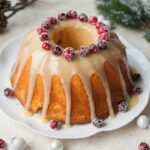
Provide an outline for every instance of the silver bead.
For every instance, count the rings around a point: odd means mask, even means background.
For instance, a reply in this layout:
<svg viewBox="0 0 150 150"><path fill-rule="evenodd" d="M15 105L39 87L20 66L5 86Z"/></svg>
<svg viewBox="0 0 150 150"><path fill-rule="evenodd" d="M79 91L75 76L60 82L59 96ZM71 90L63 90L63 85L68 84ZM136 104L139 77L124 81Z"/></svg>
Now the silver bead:
<svg viewBox="0 0 150 150"><path fill-rule="evenodd" d="M137 120L137 126L144 129L149 127L150 121L150 119L145 115L141 115Z"/></svg>
<svg viewBox="0 0 150 150"><path fill-rule="evenodd" d="M24 150L26 146L26 141L22 138L16 137L14 137L11 139L10 150Z"/></svg>
<svg viewBox="0 0 150 150"><path fill-rule="evenodd" d="M50 147L50 150L63 150L63 145L61 141L59 140L53 140Z"/></svg>

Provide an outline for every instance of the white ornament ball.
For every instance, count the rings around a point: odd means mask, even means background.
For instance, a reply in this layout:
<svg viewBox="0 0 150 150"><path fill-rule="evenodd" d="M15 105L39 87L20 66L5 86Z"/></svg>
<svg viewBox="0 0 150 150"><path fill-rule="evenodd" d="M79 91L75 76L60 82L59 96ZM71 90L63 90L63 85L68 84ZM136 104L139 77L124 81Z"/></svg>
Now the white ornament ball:
<svg viewBox="0 0 150 150"><path fill-rule="evenodd" d="M51 144L50 150L63 150L63 145L61 141L59 140L53 140Z"/></svg>
<svg viewBox="0 0 150 150"><path fill-rule="evenodd" d="M137 126L144 129L149 127L150 121L150 119L145 115L141 115L137 120Z"/></svg>
<svg viewBox="0 0 150 150"><path fill-rule="evenodd" d="M103 23L105 24L109 27L111 27L111 24L109 20L104 20Z"/></svg>
<svg viewBox="0 0 150 150"><path fill-rule="evenodd" d="M22 138L17 137L13 137L11 141L11 145L10 146L12 150L24 150L26 146L26 141Z"/></svg>

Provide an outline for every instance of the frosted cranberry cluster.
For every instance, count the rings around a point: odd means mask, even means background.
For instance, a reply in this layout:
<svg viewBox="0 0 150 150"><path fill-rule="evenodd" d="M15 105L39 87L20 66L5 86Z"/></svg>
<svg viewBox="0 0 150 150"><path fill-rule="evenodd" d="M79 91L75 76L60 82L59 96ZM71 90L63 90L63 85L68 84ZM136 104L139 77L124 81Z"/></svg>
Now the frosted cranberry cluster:
<svg viewBox="0 0 150 150"><path fill-rule="evenodd" d="M108 42L110 35L109 36L109 31L107 26L101 22L98 22L98 18L96 16L92 16L88 18L86 14L82 13L78 15L76 11L71 10L66 13L60 13L57 18L52 16L47 17L47 19L42 23L40 28L37 29L40 39L42 43L42 48L45 50L51 50L54 55L59 56L63 56L65 60L71 61L72 60L73 60L76 55L81 56L86 56L90 54L98 52L99 50L103 50L108 48ZM47 30L48 29L52 28L53 26L61 22L69 19L77 19L82 22L87 22L92 25L96 27L99 37L97 43L98 44L92 44L89 46L82 46L75 52L73 48L72 47L68 47L64 49L59 45L52 46L49 39L48 35Z"/></svg>

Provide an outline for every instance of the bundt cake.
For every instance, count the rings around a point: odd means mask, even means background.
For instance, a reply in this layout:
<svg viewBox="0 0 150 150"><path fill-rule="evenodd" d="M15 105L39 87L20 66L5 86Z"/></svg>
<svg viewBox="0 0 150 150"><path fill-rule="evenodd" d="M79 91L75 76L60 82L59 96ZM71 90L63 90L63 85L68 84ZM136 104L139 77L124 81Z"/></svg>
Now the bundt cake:
<svg viewBox="0 0 150 150"><path fill-rule="evenodd" d="M25 109L35 113L41 110L43 117L49 120L54 119L61 121L67 124L76 124L92 122L94 118L101 118L103 119L109 116L114 116L118 111L118 105L129 100L129 96L132 90L132 81L129 68L127 62L125 47L121 42L116 34L109 29L106 25L98 21L96 16L88 17L84 13L78 14L74 11L69 11L65 13L58 14L58 18L50 16L44 21L38 29L34 29L28 33L22 43L14 66L12 70L11 77L12 88L13 88L15 95L25 108Z"/></svg>

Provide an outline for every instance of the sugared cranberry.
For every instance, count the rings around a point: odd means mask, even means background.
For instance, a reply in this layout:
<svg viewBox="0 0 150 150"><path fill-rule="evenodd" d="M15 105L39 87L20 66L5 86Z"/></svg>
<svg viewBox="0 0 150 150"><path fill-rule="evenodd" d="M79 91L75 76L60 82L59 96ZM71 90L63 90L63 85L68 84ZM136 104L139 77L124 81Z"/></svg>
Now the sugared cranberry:
<svg viewBox="0 0 150 150"><path fill-rule="evenodd" d="M99 36L100 35L105 32L108 32L108 29L105 27L103 26L99 28L98 31Z"/></svg>
<svg viewBox="0 0 150 150"><path fill-rule="evenodd" d="M97 46L95 44L91 44L89 47L90 54L91 53L96 53L97 51Z"/></svg>
<svg viewBox="0 0 150 150"><path fill-rule="evenodd" d="M118 106L118 111L121 112L127 112L128 110L128 103L125 101L121 102Z"/></svg>
<svg viewBox="0 0 150 150"><path fill-rule="evenodd" d="M88 47L86 46L82 46L80 47L78 52L79 56L87 56L89 53L90 52Z"/></svg>
<svg viewBox="0 0 150 150"><path fill-rule="evenodd" d="M139 87L133 87L132 92L134 93L132 94L137 94L137 95L141 93L142 93L143 90Z"/></svg>
<svg viewBox="0 0 150 150"><path fill-rule="evenodd" d="M73 48L69 47L65 48L63 52L63 56L65 60L71 61L74 57L75 56Z"/></svg>
<svg viewBox="0 0 150 150"><path fill-rule="evenodd" d="M66 17L69 19L76 19L77 17L77 12L72 10L71 10L66 13Z"/></svg>
<svg viewBox="0 0 150 150"><path fill-rule="evenodd" d="M148 144L144 142L142 142L141 144L140 142L139 149L140 150L150 150L150 148Z"/></svg>
<svg viewBox="0 0 150 150"><path fill-rule="evenodd" d="M99 37L99 40L103 40L108 41L110 36L111 35L107 32L102 33Z"/></svg>
<svg viewBox="0 0 150 150"><path fill-rule="evenodd" d="M46 32L45 28L41 27L39 28L37 28L37 32L39 35L44 32Z"/></svg>
<svg viewBox="0 0 150 150"><path fill-rule="evenodd" d="M135 82L137 82L141 80L141 75L138 73L134 73L132 76L132 80Z"/></svg>
<svg viewBox="0 0 150 150"><path fill-rule="evenodd" d="M44 29L49 29L50 27L49 21L47 20L46 20L42 22L41 27L46 28Z"/></svg>
<svg viewBox="0 0 150 150"><path fill-rule="evenodd" d="M91 16L90 18L89 16L88 22L91 24L95 25L97 23L98 19L96 16Z"/></svg>
<svg viewBox="0 0 150 150"><path fill-rule="evenodd" d="M48 22L49 20L49 24L53 25L57 24L58 21L56 17L50 16L48 17L47 18Z"/></svg>
<svg viewBox="0 0 150 150"><path fill-rule="evenodd" d="M108 42L104 40L100 40L98 43L97 47L101 50L107 49L108 47Z"/></svg>
<svg viewBox="0 0 150 150"><path fill-rule="evenodd" d="M88 20L88 18L86 14L82 13L78 16L78 17L80 21L85 22L89 21Z"/></svg>
<svg viewBox="0 0 150 150"><path fill-rule="evenodd" d="M62 48L60 46L56 45L57 46L54 46L52 50L53 54L58 56L62 55Z"/></svg>
<svg viewBox="0 0 150 150"><path fill-rule="evenodd" d="M50 123L50 127L53 129L59 129L60 128L60 124L59 121L55 120L51 120Z"/></svg>
<svg viewBox="0 0 150 150"><path fill-rule="evenodd" d="M105 125L104 120L100 118L95 118L93 121L93 125L98 128L104 127Z"/></svg>
<svg viewBox="0 0 150 150"><path fill-rule="evenodd" d="M0 149L4 149L6 146L6 144L4 140L2 139L0 139Z"/></svg>
<svg viewBox="0 0 150 150"><path fill-rule="evenodd" d="M41 32L40 39L41 41L45 41L48 40L48 33L47 32L43 32L42 34Z"/></svg>
<svg viewBox="0 0 150 150"><path fill-rule="evenodd" d="M98 30L101 26L102 28L102 23L101 22L97 22L95 25L95 26Z"/></svg>
<svg viewBox="0 0 150 150"><path fill-rule="evenodd" d="M61 20L65 20L66 18L66 14L65 13L62 13L58 14L58 19Z"/></svg>
<svg viewBox="0 0 150 150"><path fill-rule="evenodd" d="M48 41L44 41L42 45L42 48L46 50L50 50L51 46L50 42Z"/></svg>
<svg viewBox="0 0 150 150"><path fill-rule="evenodd" d="M10 97L14 96L14 91L10 88L6 88L4 91L5 96Z"/></svg>

